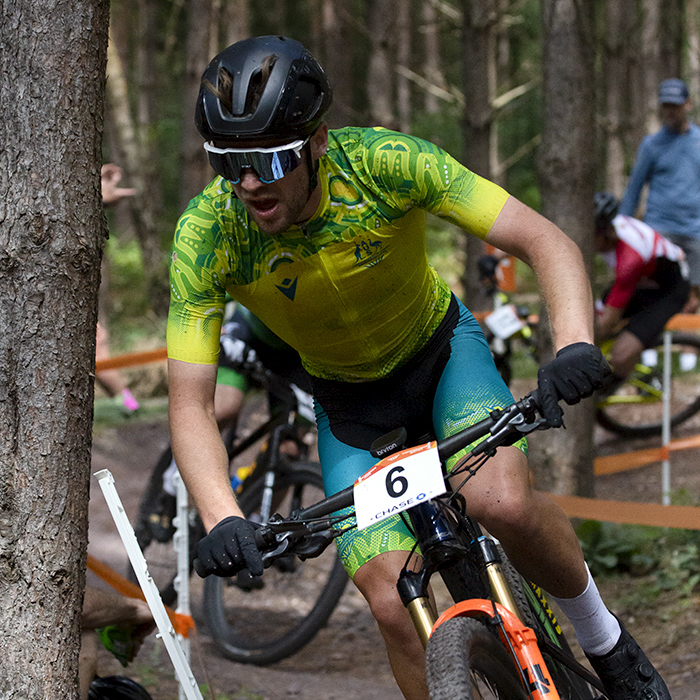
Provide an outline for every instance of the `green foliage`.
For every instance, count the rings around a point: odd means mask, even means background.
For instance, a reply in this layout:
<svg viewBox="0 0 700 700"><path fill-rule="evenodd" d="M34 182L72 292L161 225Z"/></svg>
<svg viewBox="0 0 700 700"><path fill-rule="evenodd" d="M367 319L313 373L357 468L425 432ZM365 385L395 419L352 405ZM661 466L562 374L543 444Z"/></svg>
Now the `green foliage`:
<svg viewBox="0 0 700 700"><path fill-rule="evenodd" d="M634 575L653 574L652 593L657 594L665 590L675 590L681 598L690 596L700 583L700 532L696 531L585 521L576 530L587 562L594 577L627 573ZM685 494L678 494L681 500L685 499Z"/></svg>
<svg viewBox="0 0 700 700"><path fill-rule="evenodd" d="M105 252L108 258L109 294L108 307L111 353L115 354L133 349L141 338L159 337L165 340L164 320L156 318L150 311L148 292L142 265L141 252L137 242L132 238L120 238L110 235Z"/></svg>

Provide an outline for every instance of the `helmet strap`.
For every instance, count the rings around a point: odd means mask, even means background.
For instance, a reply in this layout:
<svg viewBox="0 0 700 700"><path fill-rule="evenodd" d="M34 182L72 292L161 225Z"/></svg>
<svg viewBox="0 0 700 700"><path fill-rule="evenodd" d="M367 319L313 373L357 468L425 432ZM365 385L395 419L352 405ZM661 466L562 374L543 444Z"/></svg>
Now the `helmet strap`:
<svg viewBox="0 0 700 700"><path fill-rule="evenodd" d="M309 198L318 185L318 180L319 160L313 161L311 153L311 145L309 141L306 145L307 148L309 177Z"/></svg>

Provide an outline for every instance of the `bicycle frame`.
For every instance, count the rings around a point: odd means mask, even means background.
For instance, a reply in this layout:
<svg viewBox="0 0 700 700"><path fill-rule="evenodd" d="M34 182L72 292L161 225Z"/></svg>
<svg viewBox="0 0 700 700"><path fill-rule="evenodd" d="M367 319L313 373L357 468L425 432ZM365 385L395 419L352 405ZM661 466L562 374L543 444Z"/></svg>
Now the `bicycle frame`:
<svg viewBox="0 0 700 700"><path fill-rule="evenodd" d="M467 518L474 536L468 545L455 535L454 528L436 501L426 501L409 510L408 514L423 556L423 563L417 573L402 569L397 585L402 602L407 609L424 648L435 629L447 620L460 616L483 618L485 616L498 623L502 643L512 654L520 670L522 680L534 700L560 700L553 680L539 648L535 632L521 622L521 613L503 572L499 556L493 541L482 534L478 525ZM430 578L435 571L440 571L453 598L459 601L438 617L429 599L427 587ZM484 564L491 592L490 600L488 588L478 577L480 572L474 571L464 577L444 566L461 562L465 560Z"/></svg>
<svg viewBox="0 0 700 700"><path fill-rule="evenodd" d="M566 652L547 640L539 641L534 630L523 623L524 619L504 571L496 543L482 532L478 524L462 512L456 515L451 507L446 507L439 498L420 502L405 511L402 517L408 516L423 560L415 572L404 566L397 581L397 589L424 647L435 630L447 620L460 616L488 619L498 626L501 640L519 670L523 686L533 700L557 700L559 696L550 671L543 658L540 643L544 643L547 654L596 688L602 690L600 682ZM349 488L303 510L286 520L271 518L266 532L256 532L256 542L262 551L276 548L270 559L282 553L293 552L295 541L301 541L303 556L313 556L332 540L335 525L346 516L335 518L334 513L354 504L353 487ZM502 411L496 411L487 419L437 443L437 451L444 470L445 459L481 438L485 438L470 452L471 456L491 456L498 446L514 443L520 436L547 426L546 422L535 414L536 398L531 396ZM439 617L431 601L428 586L433 573L440 573L453 599L457 602ZM399 430L375 441L371 451L376 456L394 452L395 457L402 448ZM317 547L303 544L305 537L313 538L325 535L326 543ZM470 473L477 467L466 467Z"/></svg>

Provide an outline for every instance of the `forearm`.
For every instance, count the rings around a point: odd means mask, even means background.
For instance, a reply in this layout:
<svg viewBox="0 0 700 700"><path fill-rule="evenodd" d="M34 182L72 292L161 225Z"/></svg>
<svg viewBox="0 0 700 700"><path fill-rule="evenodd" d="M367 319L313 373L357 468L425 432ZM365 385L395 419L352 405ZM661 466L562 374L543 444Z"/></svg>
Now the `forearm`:
<svg viewBox="0 0 700 700"><path fill-rule="evenodd" d="M173 451L178 468L190 494L194 500L207 532L222 519L231 515L242 515L231 488L228 468L228 458L218 428L214 412L213 395L215 372L207 377L189 378L186 373L192 366L182 368L187 364L171 360L169 364L170 384L170 426Z"/></svg>

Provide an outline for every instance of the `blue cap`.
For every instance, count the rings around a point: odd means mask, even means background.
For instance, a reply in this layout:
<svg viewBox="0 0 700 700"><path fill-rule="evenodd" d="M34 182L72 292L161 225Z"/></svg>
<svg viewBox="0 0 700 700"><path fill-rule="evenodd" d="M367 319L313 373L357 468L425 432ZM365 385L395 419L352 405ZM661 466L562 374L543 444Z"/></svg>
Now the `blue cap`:
<svg viewBox="0 0 700 700"><path fill-rule="evenodd" d="M689 92L685 83L679 79L667 79L660 84L658 98L659 104L675 104L677 105L684 104L689 97Z"/></svg>

